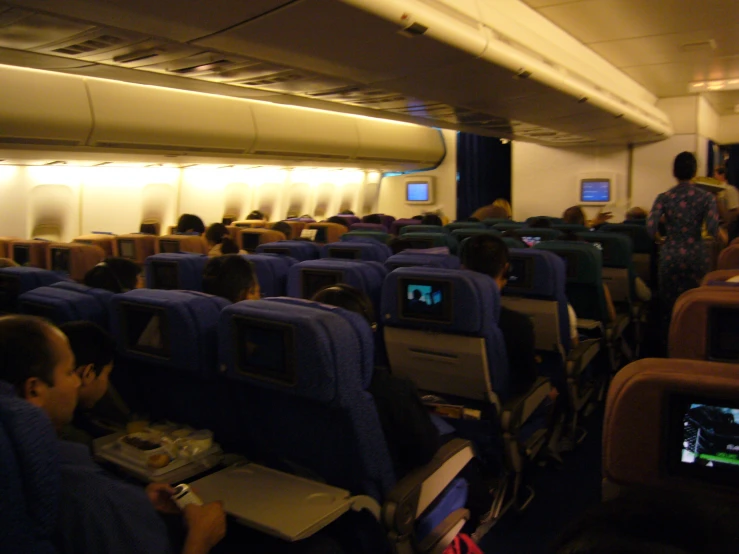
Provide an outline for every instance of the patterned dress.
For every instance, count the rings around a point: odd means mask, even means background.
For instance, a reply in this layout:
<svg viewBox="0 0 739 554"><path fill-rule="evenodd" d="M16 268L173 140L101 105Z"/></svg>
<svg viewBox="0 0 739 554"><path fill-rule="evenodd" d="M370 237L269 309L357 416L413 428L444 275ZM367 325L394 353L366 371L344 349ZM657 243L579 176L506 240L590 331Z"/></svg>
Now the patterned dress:
<svg viewBox="0 0 739 554"><path fill-rule="evenodd" d="M668 319L678 297L687 290L697 287L709 268L710 254L705 247L702 238L703 223L705 222L709 233L715 237L719 228L719 221L716 200L713 195L687 182L679 182L675 187L657 197L648 218L647 229L651 237L656 234L661 217L665 215L666 240L661 249L659 257L659 278L660 296Z"/></svg>

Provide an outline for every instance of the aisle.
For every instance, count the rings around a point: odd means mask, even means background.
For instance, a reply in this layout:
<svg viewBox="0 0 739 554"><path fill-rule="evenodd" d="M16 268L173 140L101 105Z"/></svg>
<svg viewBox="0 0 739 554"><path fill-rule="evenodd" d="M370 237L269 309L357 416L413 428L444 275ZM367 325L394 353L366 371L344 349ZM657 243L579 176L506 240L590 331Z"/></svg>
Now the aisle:
<svg viewBox="0 0 739 554"><path fill-rule="evenodd" d="M565 455L565 464L560 470L552 467L534 469L533 481L537 496L522 516L510 513L483 538L480 545L485 554L546 554L548 546L557 536L561 530L590 506L600 501L601 483L601 452L603 408L601 407L584 422L589 435L574 452Z"/></svg>

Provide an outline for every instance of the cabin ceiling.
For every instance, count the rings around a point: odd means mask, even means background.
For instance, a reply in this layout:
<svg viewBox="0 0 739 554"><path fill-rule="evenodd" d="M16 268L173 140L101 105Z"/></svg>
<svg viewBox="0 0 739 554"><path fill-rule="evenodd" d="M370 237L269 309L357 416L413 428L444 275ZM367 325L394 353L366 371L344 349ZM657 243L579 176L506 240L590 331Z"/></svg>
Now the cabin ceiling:
<svg viewBox="0 0 739 554"><path fill-rule="evenodd" d="M619 144L660 140L661 135L531 79L519 79L510 71L424 35L411 38L399 33L399 25L336 0L6 0L0 3L0 63L211 93L395 119L507 138L514 138L552 145ZM715 38L724 49L739 36L737 0L618 0L561 1L531 0L526 2L660 96L686 95L687 81L669 89L665 72L682 58L659 57L660 49L668 51L669 33L688 33L691 17L678 15L686 3L701 12L716 3L723 15L699 19L701 26L726 21L717 28L733 27ZM663 9L652 9L652 4L674 4L675 24L665 25ZM739 76L739 57L721 65ZM621 13L618 25L603 15ZM641 47L638 40L654 39L654 45Z"/></svg>
<svg viewBox="0 0 739 554"><path fill-rule="evenodd" d="M528 5L659 97L674 97L688 94L690 83L707 80L724 80L739 79L739 0L522 0ZM735 91L705 92L706 97L720 115L734 113L734 106L739 104L739 92Z"/></svg>

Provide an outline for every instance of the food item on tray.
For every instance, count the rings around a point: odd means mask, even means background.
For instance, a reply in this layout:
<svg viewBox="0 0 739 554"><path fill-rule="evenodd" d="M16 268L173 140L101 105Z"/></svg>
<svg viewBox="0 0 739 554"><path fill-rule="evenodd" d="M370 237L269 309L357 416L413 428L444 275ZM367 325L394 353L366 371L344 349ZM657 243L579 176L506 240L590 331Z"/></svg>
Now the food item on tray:
<svg viewBox="0 0 739 554"><path fill-rule="evenodd" d="M172 460L170 456L166 454L162 453L163 454L155 454L149 457L147 461L147 467L154 469L159 469L164 467L168 465Z"/></svg>
<svg viewBox="0 0 739 554"><path fill-rule="evenodd" d="M146 439L140 436L132 435L128 435L121 439L124 443L137 449L144 451L154 450L161 447L161 443Z"/></svg>

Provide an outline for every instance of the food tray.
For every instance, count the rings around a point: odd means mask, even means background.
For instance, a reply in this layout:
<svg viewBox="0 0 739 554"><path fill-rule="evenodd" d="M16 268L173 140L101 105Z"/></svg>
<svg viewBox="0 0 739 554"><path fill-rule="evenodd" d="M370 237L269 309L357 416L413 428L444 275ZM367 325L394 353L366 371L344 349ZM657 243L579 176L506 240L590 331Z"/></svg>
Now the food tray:
<svg viewBox="0 0 739 554"><path fill-rule="evenodd" d="M104 445L99 448L96 455L103 459L121 466L134 472L150 477L157 477L187 466L189 464L196 464L201 460L210 456L221 453L220 445L215 444L208 450L200 453L192 458L175 458L166 466L157 469L148 467L145 460L142 462L138 456L132 456L128 455L126 450L122 449L119 442L115 441Z"/></svg>

